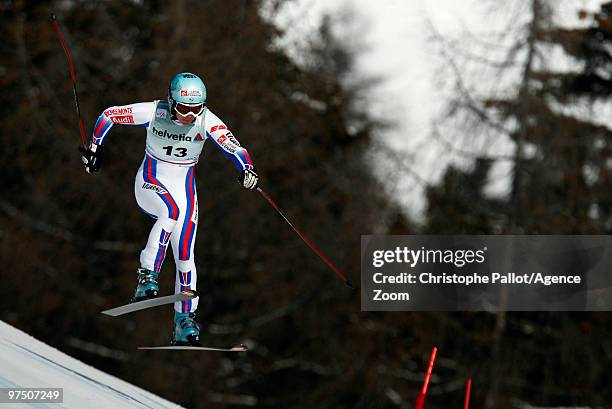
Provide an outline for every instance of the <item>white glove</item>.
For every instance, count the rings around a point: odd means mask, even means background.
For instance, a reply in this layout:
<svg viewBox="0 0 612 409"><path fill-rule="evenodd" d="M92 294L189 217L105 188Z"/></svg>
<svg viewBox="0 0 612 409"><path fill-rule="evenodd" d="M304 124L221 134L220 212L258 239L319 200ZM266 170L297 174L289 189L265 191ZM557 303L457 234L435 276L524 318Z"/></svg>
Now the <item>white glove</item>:
<svg viewBox="0 0 612 409"><path fill-rule="evenodd" d="M257 185L258 179L258 175L254 171L249 169L244 169L241 173L238 179L239 183L245 188L248 189L252 189L256 187Z"/></svg>

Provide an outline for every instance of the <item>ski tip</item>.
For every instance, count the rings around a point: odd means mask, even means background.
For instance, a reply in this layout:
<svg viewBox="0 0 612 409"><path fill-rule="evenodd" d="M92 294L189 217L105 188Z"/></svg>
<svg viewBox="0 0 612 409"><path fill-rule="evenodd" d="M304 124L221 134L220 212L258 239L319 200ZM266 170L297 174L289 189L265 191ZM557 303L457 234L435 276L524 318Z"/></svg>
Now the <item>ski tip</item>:
<svg viewBox="0 0 612 409"><path fill-rule="evenodd" d="M346 286L352 290L355 290L355 287L353 285L351 280L350 279L345 282Z"/></svg>
<svg viewBox="0 0 612 409"><path fill-rule="evenodd" d="M118 314L111 309L109 310L107 310L101 311L101 314L112 317L115 317L121 314Z"/></svg>
<svg viewBox="0 0 612 409"><path fill-rule="evenodd" d="M248 347L247 346L243 344L239 344L231 348L230 351L240 352L244 352L248 351Z"/></svg>

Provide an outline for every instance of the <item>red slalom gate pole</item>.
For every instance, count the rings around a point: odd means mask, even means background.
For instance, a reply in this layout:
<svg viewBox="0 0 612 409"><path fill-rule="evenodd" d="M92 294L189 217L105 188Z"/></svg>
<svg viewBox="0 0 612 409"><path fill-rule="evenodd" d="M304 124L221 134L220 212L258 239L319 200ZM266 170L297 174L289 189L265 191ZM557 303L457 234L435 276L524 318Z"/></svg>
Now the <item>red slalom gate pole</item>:
<svg viewBox="0 0 612 409"><path fill-rule="evenodd" d="M469 377L466 383L466 390L464 404L464 409L469 409L469 405L471 388L472 381Z"/></svg>
<svg viewBox="0 0 612 409"><path fill-rule="evenodd" d="M67 46L61 33L55 14L51 13L50 20L53 24L59 41L62 47L67 59L72 80L75 105L79 123L79 130L81 135L83 146L87 146L87 139L85 135L84 124L83 122L79 105L77 89L76 80L76 76L75 71L73 65L72 59Z"/></svg>
<svg viewBox="0 0 612 409"><path fill-rule="evenodd" d="M425 377L421 391L418 396L415 405L415 409L423 409L423 407L428 388L429 383L437 353L437 349L438 348L434 347L431 353L427 371Z"/></svg>
<svg viewBox="0 0 612 409"><path fill-rule="evenodd" d="M278 206L267 193L265 193L260 187L256 187L257 190L266 200L280 215L285 221L294 231L302 240L305 243L315 252L316 255L330 267L342 282L350 288L354 290L351 280L346 277L315 245L299 230L295 227L291 221L285 216Z"/></svg>

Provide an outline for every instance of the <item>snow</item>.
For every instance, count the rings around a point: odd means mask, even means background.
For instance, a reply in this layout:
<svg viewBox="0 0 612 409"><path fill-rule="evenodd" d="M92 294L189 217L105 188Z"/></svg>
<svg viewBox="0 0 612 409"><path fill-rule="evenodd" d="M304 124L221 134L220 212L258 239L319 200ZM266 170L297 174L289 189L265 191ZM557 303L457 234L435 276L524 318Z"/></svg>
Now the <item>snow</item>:
<svg viewBox="0 0 612 409"><path fill-rule="evenodd" d="M78 408L99 409L142 408L179 408L181 407L142 389L87 365L9 325L0 320L0 388L18 387L25 388L63 388L63 403L20 403L13 406L21 408ZM11 407L6 404L0 404L3 407Z"/></svg>

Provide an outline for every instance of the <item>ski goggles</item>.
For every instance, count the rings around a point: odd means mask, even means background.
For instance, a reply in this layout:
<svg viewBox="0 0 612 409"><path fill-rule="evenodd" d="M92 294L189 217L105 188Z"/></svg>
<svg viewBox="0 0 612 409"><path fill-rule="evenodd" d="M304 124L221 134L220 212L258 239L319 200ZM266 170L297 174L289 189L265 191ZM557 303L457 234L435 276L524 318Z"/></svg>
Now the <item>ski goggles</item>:
<svg viewBox="0 0 612 409"><path fill-rule="evenodd" d="M183 115L190 115L197 116L201 114L203 112L204 108L204 104L190 105L188 105L180 103L176 103L176 107L175 107L177 112Z"/></svg>

